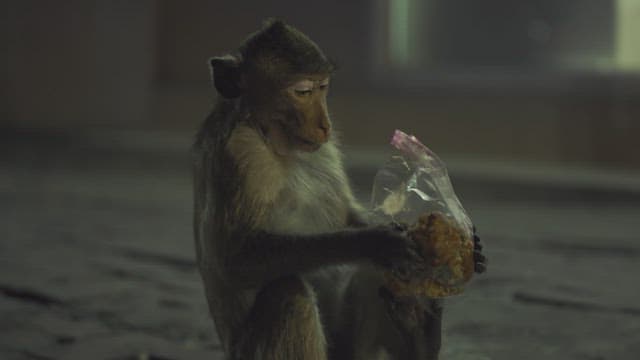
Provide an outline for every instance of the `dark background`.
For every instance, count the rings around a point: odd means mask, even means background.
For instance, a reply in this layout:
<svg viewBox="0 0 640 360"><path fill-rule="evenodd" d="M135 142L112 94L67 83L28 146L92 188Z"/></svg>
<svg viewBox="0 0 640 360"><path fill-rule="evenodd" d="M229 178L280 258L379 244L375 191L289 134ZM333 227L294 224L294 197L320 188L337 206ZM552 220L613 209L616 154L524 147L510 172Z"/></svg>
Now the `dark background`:
<svg viewBox="0 0 640 360"><path fill-rule="evenodd" d="M639 167L634 149L638 126L638 78L637 13L635 1L483 1L396 1L321 1L301 5L294 1L257 2L245 1L3 1L2 22L3 63L4 77L0 106L3 125L14 128L57 129L68 132L131 129L191 133L210 109L215 92L210 88L207 58L231 51L268 16L278 16L307 32L341 67L333 83L332 110L347 144L377 146L388 138L390 123L418 134L439 152L486 158L592 164L607 167ZM404 61L393 54L397 23L405 23L408 53ZM392 15L401 2L413 6L406 17ZM474 141L456 141L460 136Z"/></svg>
<svg viewBox="0 0 640 360"><path fill-rule="evenodd" d="M193 261L189 148L195 130L211 108L216 95L209 81L208 57L232 51L268 17L277 16L306 32L340 67L332 82L330 109L335 126L340 130L349 172L358 196L367 203L375 170L387 159L389 135L397 128L416 135L447 162L456 191L482 234L491 263L489 273L471 283L463 296L448 300L443 359L633 359L639 353L640 313L637 280L640 245L636 227L640 212L640 41L640 2L635 0L419 1L220 1L120 0L88 1L0 0L0 230L0 358L53 359L213 358L222 356Z"/></svg>

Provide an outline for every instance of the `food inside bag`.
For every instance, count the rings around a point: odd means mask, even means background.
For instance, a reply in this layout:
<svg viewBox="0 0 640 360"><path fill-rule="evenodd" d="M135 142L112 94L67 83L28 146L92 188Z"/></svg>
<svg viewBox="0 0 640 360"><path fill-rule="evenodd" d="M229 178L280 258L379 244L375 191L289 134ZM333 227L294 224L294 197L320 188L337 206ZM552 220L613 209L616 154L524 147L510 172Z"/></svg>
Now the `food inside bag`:
<svg viewBox="0 0 640 360"><path fill-rule="evenodd" d="M379 222L395 222L408 225L408 234L417 244L428 265L424 274L418 274L407 279L401 279L390 270L385 273L386 287L397 296L424 296L432 298L439 298L459 294L463 291L463 285L469 281L473 273L474 266L473 253L474 248L472 223L453 190L445 165L438 157L415 137L396 129L391 143L400 153L392 156L388 163L377 172L374 181L371 208L372 216Z"/></svg>

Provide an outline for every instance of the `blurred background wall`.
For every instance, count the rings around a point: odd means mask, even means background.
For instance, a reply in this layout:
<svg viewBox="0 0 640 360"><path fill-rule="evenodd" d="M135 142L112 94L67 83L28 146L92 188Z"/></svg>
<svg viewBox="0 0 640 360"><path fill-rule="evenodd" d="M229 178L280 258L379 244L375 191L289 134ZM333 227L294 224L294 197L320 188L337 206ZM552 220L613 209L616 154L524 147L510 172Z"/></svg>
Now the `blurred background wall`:
<svg viewBox="0 0 640 360"><path fill-rule="evenodd" d="M331 109L336 126L342 130L345 146L365 149L383 146L395 127L414 133L439 153L455 158L579 165L601 168L639 169L640 98L640 1L632 0L443 1L437 0L316 1L303 4L293 0L279 1L64 0L3 0L0 22L2 81L0 87L0 127L6 129L79 134L137 130L137 141L144 142L148 133L189 138L211 107L215 96L209 82L208 57L231 51L267 17L278 16L307 33L341 66L332 84Z"/></svg>

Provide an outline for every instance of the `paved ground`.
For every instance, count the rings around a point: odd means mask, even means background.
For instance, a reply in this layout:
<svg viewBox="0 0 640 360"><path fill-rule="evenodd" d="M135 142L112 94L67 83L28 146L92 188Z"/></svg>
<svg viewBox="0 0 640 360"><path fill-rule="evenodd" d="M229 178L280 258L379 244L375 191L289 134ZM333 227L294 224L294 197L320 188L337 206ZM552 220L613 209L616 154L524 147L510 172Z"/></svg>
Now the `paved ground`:
<svg viewBox="0 0 640 360"><path fill-rule="evenodd" d="M204 295L194 265L191 232L191 188L186 154L173 152L125 151L66 138L13 133L3 136L0 148L0 347L0 359L221 359L219 344L207 312ZM524 185L511 182L490 181L452 174L458 193L479 228L491 262L488 274L473 281L464 295L447 301L443 359L637 359L640 352L640 290L637 279L640 272L640 238L637 231L640 214L640 195L629 191L604 190L595 186L578 188L556 187L553 183ZM374 169L355 166L350 170L361 195L366 198Z"/></svg>

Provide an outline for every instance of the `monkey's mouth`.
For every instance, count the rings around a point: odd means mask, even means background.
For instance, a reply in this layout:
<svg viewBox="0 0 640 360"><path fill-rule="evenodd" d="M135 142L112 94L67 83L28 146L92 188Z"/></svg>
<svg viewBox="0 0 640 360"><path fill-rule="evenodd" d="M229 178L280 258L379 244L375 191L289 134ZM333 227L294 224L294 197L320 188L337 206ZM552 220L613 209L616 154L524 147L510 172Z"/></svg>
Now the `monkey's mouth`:
<svg viewBox="0 0 640 360"><path fill-rule="evenodd" d="M302 150L308 152L313 152L317 150L321 147L322 143L319 143L314 141L308 140L299 136L295 136L295 139L299 146L301 151Z"/></svg>

